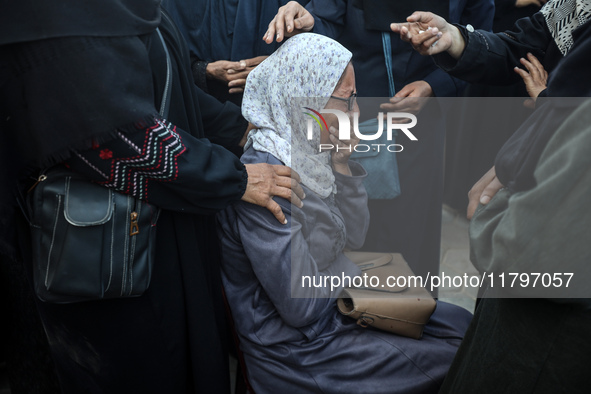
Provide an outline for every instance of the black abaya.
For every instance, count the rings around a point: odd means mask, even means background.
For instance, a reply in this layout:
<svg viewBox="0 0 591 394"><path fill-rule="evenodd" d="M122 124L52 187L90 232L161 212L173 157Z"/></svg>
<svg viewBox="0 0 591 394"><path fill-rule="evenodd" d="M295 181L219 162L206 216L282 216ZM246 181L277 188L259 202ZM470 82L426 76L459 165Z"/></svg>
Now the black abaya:
<svg viewBox="0 0 591 394"><path fill-rule="evenodd" d="M229 147L237 144L246 129L246 122L241 118L239 109L231 104L223 105L197 90L192 80L187 51L169 20L165 17L160 27L171 54L174 71L170 113L167 120L182 130L186 151L178 172L192 175L191 181L173 180L162 185L153 182L150 201L170 206L161 215L158 223L156 261L149 289L142 297L61 305L37 302L64 393L223 393L229 390L225 327L218 263L218 245L212 216L205 216L242 197L247 175L239 159L226 150L201 138L205 137ZM146 87L154 86L154 95L138 96L142 103L160 96L165 77L166 61L161 47L153 43L159 39L154 35L141 37L140 43L148 49L144 56L151 59L149 67L153 77L145 81ZM28 228L23 218L17 215L20 260L30 269ZM143 126L150 126L145 115L121 124L121 133L132 133ZM106 130L108 137L99 138L101 144L112 144L116 139L116 133ZM81 169L80 163L70 158L71 169ZM63 149L58 157L65 157L69 154ZM57 126L49 123L47 131ZM94 45L85 49L93 53ZM151 113L157 113L152 102Z"/></svg>

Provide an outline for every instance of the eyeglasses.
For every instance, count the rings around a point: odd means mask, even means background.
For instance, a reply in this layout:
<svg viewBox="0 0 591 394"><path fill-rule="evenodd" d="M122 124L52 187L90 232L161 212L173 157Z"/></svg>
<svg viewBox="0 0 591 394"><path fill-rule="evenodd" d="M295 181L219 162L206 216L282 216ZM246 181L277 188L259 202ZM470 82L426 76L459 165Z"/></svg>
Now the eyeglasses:
<svg viewBox="0 0 591 394"><path fill-rule="evenodd" d="M348 98L343 98L334 96L330 96L331 98L342 101L347 102L349 112L352 111L356 101L357 93L352 93L350 97Z"/></svg>

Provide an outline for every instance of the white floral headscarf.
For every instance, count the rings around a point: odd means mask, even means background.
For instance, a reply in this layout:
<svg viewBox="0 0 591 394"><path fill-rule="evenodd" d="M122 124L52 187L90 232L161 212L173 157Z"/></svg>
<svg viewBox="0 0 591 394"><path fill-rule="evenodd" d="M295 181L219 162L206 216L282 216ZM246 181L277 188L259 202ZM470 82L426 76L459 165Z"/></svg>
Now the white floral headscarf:
<svg viewBox="0 0 591 394"><path fill-rule="evenodd" d="M281 47L258 66L248 75L242 106L242 115L259 129L250 132L245 149L252 146L259 151L268 152L296 171L300 176L303 184L324 199L337 190L334 185L334 177L330 163L330 153L326 151L319 154L320 137L317 133L311 141L307 139L306 121L302 114L302 98L306 98L306 105L317 111L323 108L334 90L352 56L351 52L335 41L327 37L311 33L303 33L290 38Z"/></svg>

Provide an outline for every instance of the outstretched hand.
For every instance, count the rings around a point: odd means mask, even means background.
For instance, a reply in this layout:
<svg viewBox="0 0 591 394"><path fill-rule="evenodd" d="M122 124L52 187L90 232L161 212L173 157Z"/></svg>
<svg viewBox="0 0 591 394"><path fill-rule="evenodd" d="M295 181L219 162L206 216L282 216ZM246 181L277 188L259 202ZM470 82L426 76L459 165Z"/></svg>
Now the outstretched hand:
<svg viewBox="0 0 591 394"><path fill-rule="evenodd" d="M527 91L531 98L527 100L525 105L529 107L533 107L537 98L542 91L546 89L547 85L548 74L538 59L533 54L529 53L527 55L527 59L523 58L520 59L521 64L528 70L526 71L516 66L514 70L523 80L526 86Z"/></svg>
<svg viewBox="0 0 591 394"><path fill-rule="evenodd" d="M433 13L417 11L407 18L407 23L392 23L390 27L393 32L399 34L402 40L410 43L416 51L423 55L433 55L447 51L456 59L460 57L465 45L463 38L457 28L449 23L443 18Z"/></svg>
<svg viewBox="0 0 591 394"><path fill-rule="evenodd" d="M380 108L385 111L392 112L406 112L418 115L428 100L425 98L434 96L433 90L428 82L420 80L408 84L398 91L394 97L390 98L389 102L381 104Z"/></svg>
<svg viewBox="0 0 591 394"><path fill-rule="evenodd" d="M314 26L314 18L303 6L296 1L291 1L278 9L278 13L269 24L268 29L262 39L268 44L271 44L275 38L277 42L281 42L286 37L290 37L299 33L311 31Z"/></svg>
<svg viewBox="0 0 591 394"><path fill-rule="evenodd" d="M248 180L246 190L241 200L267 208L277 219L281 224L286 224L287 220L279 204L271 198L277 196L289 200L293 204L301 208L303 205L302 201L305 197L305 193L300 185L301 180L298 174L290 168L282 165L272 165L264 163L257 164L245 164L248 175Z"/></svg>

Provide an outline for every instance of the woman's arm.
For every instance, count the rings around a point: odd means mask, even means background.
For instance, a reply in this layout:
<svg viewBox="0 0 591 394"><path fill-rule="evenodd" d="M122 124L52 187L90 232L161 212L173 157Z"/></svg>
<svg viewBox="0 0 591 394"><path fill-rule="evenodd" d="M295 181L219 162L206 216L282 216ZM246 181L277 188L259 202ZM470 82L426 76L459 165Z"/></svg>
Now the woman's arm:
<svg viewBox="0 0 591 394"><path fill-rule="evenodd" d="M202 214L215 212L227 206L230 202L239 200L246 190L247 174L245 167L231 152L204 139L198 139L179 129L162 119L156 117L154 124L140 126L136 132L126 133L119 132L117 137L105 143L95 144L92 149L76 151L67 164L74 170L105 186L150 202L164 209Z"/></svg>
<svg viewBox="0 0 591 394"><path fill-rule="evenodd" d="M324 269L319 268L318 259L314 250L330 248L330 244L322 248L314 248L311 244L323 240L308 238L308 231L304 231L306 225L304 212L296 208L295 213L287 200L277 199L289 221L287 226L280 226L269 213L257 206L241 203L235 205L236 216L235 231L240 237L241 245L260 284L284 322L293 327L300 328L310 325L329 313L329 310L335 308L334 301L342 289L342 284L338 284L331 278L340 278L344 275L352 277L360 274L359 269L341 253ZM304 210L308 210L311 206L320 200L309 195ZM324 283L316 288L313 284ZM327 226L327 232L333 227ZM324 278L328 278L325 285Z"/></svg>
<svg viewBox="0 0 591 394"><path fill-rule="evenodd" d="M244 165L229 151L204 139L198 139L160 118L156 118L154 124L138 126L138 131L131 133L118 133L118 137L102 144L96 144L92 149L77 151L67 163L74 170L105 186L150 202L162 208L174 211L203 214L216 212L226 207L230 202L241 200L260 205L270 211L280 223L286 223L282 210L270 197L277 196L289 199L298 205L302 204L298 196L304 195L299 183L299 177L285 166L272 166L265 163Z"/></svg>
<svg viewBox="0 0 591 394"><path fill-rule="evenodd" d="M436 62L441 68L454 76L472 83L505 84L512 84L520 79L514 72L513 68L520 64L519 59L526 56L529 51L539 59L543 59L546 50L552 40L543 15L539 12L530 18L525 18L517 21L513 30L501 33L492 33L463 26L450 24L442 18L430 13L416 12L407 19L409 23L402 23L392 24L392 30L400 35L401 39L410 43L416 51L424 55L433 55Z"/></svg>

